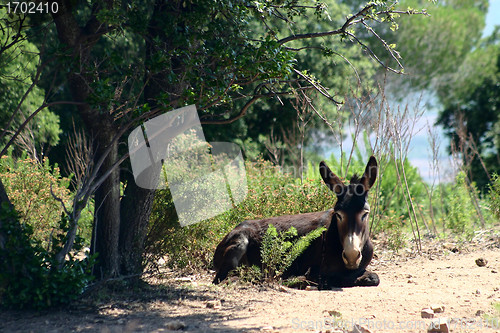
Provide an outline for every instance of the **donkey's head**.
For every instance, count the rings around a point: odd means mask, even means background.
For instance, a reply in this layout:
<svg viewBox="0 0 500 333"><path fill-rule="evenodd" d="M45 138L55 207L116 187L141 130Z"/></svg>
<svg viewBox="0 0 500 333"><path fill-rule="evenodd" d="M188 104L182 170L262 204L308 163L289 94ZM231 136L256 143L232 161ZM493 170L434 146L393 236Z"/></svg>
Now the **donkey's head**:
<svg viewBox="0 0 500 333"><path fill-rule="evenodd" d="M362 177L353 176L349 185L345 185L339 177L333 173L323 161L320 164L320 173L327 186L336 194L338 199L334 208L334 218L332 222L336 221L341 243L343 248L342 257L347 269L357 269L362 261L362 250L369 237L368 219L370 207L367 201L367 193L376 180L378 168L376 158L371 156Z"/></svg>

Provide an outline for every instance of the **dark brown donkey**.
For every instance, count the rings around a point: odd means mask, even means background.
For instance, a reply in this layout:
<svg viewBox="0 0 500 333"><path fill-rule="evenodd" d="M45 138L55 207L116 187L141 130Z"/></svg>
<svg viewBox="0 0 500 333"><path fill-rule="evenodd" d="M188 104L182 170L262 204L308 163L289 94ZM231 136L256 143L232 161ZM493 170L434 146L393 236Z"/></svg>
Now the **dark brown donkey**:
<svg viewBox="0 0 500 333"><path fill-rule="evenodd" d="M376 180L378 168L376 158L371 156L362 177L353 176L349 185L345 185L338 176L333 173L324 162L320 162L320 173L325 183L337 196L337 201L334 208L323 212L288 215L260 220L248 220L241 223L225 236L217 248L214 257L214 267L217 272L213 283L218 284L226 278L229 272L242 264L262 266L260 250L263 236L270 223L279 231L286 230L293 226L297 229L298 236L302 236L324 225L327 229L322 236L314 240L308 248L295 260L282 277L306 275L309 280L319 283L321 287L331 286L338 287L367 286L376 286L380 283L377 274L365 270L373 256L373 246L369 238L368 218L370 209L367 199L368 192Z"/></svg>

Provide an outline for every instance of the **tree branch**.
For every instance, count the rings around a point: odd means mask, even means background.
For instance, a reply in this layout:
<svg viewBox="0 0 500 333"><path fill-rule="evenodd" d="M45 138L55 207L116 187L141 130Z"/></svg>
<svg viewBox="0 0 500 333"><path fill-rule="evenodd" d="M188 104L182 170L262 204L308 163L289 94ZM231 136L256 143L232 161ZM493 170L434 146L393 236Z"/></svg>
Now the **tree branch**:
<svg viewBox="0 0 500 333"><path fill-rule="evenodd" d="M364 17L369 10L375 6L375 4L370 4L362 9L356 14L347 19L347 20L341 28L336 30L323 32L301 34L289 36L282 39L278 40L278 44L284 44L294 40L305 39L309 39L322 37L341 34L345 34L349 26L359 22L354 20L360 17Z"/></svg>

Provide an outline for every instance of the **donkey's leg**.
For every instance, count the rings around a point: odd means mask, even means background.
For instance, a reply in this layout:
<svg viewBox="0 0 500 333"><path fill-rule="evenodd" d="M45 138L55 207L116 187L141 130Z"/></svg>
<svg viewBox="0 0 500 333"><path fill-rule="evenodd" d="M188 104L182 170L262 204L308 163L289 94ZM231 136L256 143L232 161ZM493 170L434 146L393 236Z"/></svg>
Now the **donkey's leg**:
<svg viewBox="0 0 500 333"><path fill-rule="evenodd" d="M327 286L332 287L338 287L342 288L346 287L365 286L376 286L380 283L379 278L376 273L364 270L358 270L345 272L347 271L330 276L326 281Z"/></svg>
<svg viewBox="0 0 500 333"><path fill-rule="evenodd" d="M358 277L356 279L354 282L354 286L378 286L380 282L380 280L377 274L373 272L368 271L364 271L364 273Z"/></svg>
<svg viewBox="0 0 500 333"><path fill-rule="evenodd" d="M213 284L217 284L223 281L227 276L230 271L238 267L241 262L243 257L246 253L248 245L248 240L246 236L242 234L238 234L229 241L228 242L229 244L226 248L224 252L222 262L213 281Z"/></svg>

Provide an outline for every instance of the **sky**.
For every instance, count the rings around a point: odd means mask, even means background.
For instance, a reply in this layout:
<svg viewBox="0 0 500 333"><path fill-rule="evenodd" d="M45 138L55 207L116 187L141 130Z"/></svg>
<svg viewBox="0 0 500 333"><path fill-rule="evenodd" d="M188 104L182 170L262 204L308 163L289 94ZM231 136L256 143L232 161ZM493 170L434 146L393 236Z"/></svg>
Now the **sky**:
<svg viewBox="0 0 500 333"><path fill-rule="evenodd" d="M432 183L434 177L431 171L430 161L431 151L430 145L428 141L428 124L434 124L438 114L437 110L428 108L415 126L415 133L410 146L410 151L408 156L412 165L418 168L421 175L427 182ZM449 145L449 141L444 134L441 127L434 127L433 130L438 134L440 146L439 153L439 162L441 171L442 181L451 181L450 177L452 176L451 167L451 161L446 149ZM483 38L491 34L495 25L500 25L500 0L489 0L489 9L486 18L486 25L483 31ZM348 133L348 138L343 143L344 147L344 151L351 148L352 142ZM326 153L327 157L332 153L336 156L340 156L340 148ZM410 100L409 105L415 105ZM407 102L402 102L402 108Z"/></svg>
<svg viewBox="0 0 500 333"><path fill-rule="evenodd" d="M483 32L483 37L485 37L491 34L495 25L500 25L500 0L489 0L489 10L486 19L486 26Z"/></svg>

